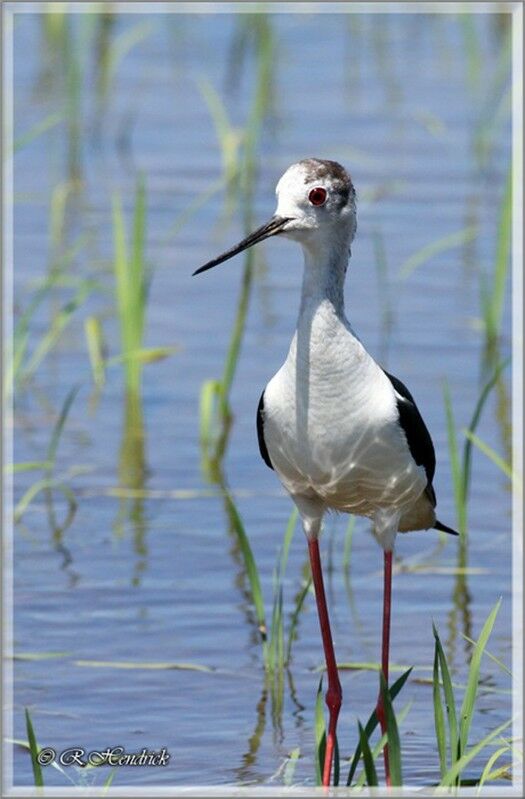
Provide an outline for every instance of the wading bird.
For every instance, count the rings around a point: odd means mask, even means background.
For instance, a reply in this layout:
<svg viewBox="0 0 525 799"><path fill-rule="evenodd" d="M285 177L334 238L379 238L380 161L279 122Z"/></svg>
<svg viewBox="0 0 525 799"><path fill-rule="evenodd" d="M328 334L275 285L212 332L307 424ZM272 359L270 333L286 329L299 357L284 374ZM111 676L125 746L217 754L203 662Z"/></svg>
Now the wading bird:
<svg viewBox="0 0 525 799"><path fill-rule="evenodd" d="M435 514L436 498L432 484L435 468L435 455L432 440L410 392L400 380L384 371L365 349L344 313L344 283L356 226L355 190L349 175L341 165L333 161L308 158L290 166L278 182L276 190L278 204L273 218L226 252L202 266L194 274L210 269L257 243L277 234L301 243L304 255L304 272L297 328L284 364L266 386L257 409L257 431L261 455L267 465L274 470L298 508L307 541L327 670L328 687L326 695L329 716L322 784L329 785L336 738L336 727L342 699L325 595L318 540L325 511L333 510L370 517L373 531L384 552L384 583L381 669L388 685L391 598L392 554L397 533L432 528L458 535L455 531L438 521ZM386 725L380 694L376 711L384 734ZM384 750L386 782L390 784L388 745Z"/></svg>

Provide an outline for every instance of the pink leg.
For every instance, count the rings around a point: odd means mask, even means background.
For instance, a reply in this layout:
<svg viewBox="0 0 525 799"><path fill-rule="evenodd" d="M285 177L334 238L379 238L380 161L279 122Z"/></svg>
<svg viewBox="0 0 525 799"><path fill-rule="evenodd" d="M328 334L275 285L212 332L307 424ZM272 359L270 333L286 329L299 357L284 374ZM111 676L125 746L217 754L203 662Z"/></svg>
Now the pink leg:
<svg viewBox="0 0 525 799"><path fill-rule="evenodd" d="M318 539L308 540L309 553L317 606L327 669L328 687L325 699L329 712L329 722L322 779L324 786L329 786L336 738L336 727L342 700L342 692L339 680L331 633L325 594Z"/></svg>
<svg viewBox="0 0 525 799"><path fill-rule="evenodd" d="M390 619L391 615L392 560L392 550L384 552L384 584L383 607L382 646L381 668L386 685L388 686L389 672ZM381 692L378 698L376 710L379 721L381 726L382 734L386 733L386 722ZM391 786L391 782L389 765L388 744L383 749L386 782L387 786Z"/></svg>

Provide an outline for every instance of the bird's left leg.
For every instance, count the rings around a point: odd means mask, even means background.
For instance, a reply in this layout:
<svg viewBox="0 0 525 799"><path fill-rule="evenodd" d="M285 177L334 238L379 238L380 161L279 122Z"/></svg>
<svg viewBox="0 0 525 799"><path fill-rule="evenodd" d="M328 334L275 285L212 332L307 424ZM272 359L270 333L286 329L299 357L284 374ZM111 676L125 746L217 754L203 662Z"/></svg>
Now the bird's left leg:
<svg viewBox="0 0 525 799"><path fill-rule="evenodd" d="M320 531L323 509L319 507L317 503L309 498L293 496L302 518L304 531L307 537L312 576L314 587L326 663L328 686L325 698L329 713L329 719L322 778L323 786L329 786L336 741L336 728L342 701L342 691L339 679L331 631L325 592L318 539Z"/></svg>
<svg viewBox="0 0 525 799"><path fill-rule="evenodd" d="M384 556L383 614L382 629L381 669L386 687L388 688L391 614L392 564L394 545L401 513L380 511L374 515L374 534L383 548ZM377 700L376 713L381 726L382 736L386 731L386 720L381 689ZM385 772L386 785L391 787L388 742L383 749Z"/></svg>

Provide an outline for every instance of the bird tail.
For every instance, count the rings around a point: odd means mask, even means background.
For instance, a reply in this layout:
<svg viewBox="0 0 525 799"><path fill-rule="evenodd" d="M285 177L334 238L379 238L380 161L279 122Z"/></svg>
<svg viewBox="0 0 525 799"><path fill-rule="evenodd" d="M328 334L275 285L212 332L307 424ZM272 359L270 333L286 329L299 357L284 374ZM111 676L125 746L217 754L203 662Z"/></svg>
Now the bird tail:
<svg viewBox="0 0 525 799"><path fill-rule="evenodd" d="M459 533L455 530L442 523L438 520L437 519L433 529L437 529L436 530L450 534L450 535L459 536Z"/></svg>

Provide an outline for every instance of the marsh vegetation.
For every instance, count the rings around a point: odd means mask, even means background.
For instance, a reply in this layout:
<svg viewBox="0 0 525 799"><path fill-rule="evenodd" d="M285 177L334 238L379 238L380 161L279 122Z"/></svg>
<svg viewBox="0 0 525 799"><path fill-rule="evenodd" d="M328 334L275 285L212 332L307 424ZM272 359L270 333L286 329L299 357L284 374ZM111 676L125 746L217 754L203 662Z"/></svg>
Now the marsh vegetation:
<svg viewBox="0 0 525 799"><path fill-rule="evenodd" d="M510 154L510 21L507 15L123 14L98 6L89 14L68 14L67 4L49 4L45 12L14 16L14 337L6 358L5 399L13 405L14 453L4 475L14 495L15 784L220 784L311 785L319 781L324 731L320 642L304 541L289 501L258 457L254 415L261 390L283 359L294 327L301 269L300 255L277 240L213 272L204 283L190 274L220 246L236 240L273 210L272 185L289 163L307 155L335 158L349 167L358 190L359 229L347 283L348 316L372 353L410 385L436 442L440 515L460 530L459 542L434 533L401 537L395 561L392 684L384 688L394 780L412 785L508 783L519 746L511 731L511 489L519 490L519 476L512 471L510 387L510 284L512 173ZM340 721L336 776L340 786L382 783L381 737L373 710L379 681L380 555L363 519L329 521L322 538L345 701ZM165 770L41 769L35 761L37 745L64 748L75 743L90 750L123 743L127 750L168 747L173 767Z"/></svg>

